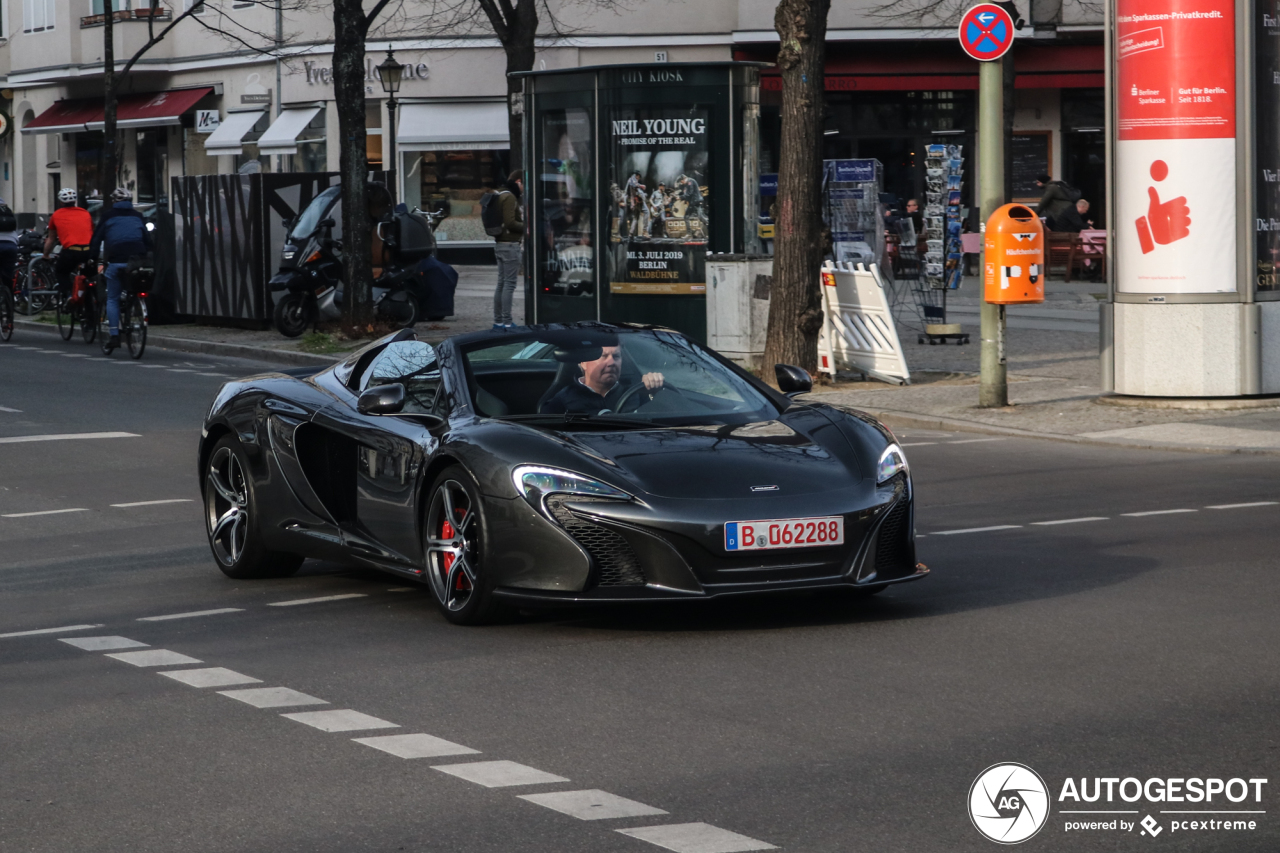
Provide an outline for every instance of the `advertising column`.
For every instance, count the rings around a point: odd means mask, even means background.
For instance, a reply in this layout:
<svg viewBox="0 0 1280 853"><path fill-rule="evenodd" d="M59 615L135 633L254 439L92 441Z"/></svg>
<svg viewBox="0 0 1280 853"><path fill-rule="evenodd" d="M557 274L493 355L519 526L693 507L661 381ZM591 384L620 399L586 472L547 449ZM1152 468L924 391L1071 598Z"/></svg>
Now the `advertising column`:
<svg viewBox="0 0 1280 853"><path fill-rule="evenodd" d="M1122 293L1153 294L1233 293L1237 291L1235 271L1235 49L1233 0L1117 0L1116 99L1117 122L1116 165L1116 290Z"/></svg>

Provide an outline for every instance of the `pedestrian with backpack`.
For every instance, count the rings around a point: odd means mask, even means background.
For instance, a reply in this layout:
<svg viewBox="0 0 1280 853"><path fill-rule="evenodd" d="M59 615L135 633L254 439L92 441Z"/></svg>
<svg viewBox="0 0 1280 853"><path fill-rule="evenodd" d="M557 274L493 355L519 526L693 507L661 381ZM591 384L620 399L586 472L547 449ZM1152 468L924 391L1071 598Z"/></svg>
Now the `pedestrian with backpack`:
<svg viewBox="0 0 1280 853"><path fill-rule="evenodd" d="M1081 191L1060 180L1053 180L1049 174L1042 174L1037 179L1036 183L1042 190L1042 197L1037 207L1037 212L1039 216L1046 219L1050 229L1054 231L1054 218L1062 215L1073 208L1082 195Z"/></svg>
<svg viewBox="0 0 1280 853"><path fill-rule="evenodd" d="M487 234L495 238L495 257L497 265L497 282L494 298L494 330L515 328L512 316L512 301L522 263L524 231L523 210L521 200L523 189L522 173L517 170L510 174L502 189L488 193L481 199L481 218Z"/></svg>

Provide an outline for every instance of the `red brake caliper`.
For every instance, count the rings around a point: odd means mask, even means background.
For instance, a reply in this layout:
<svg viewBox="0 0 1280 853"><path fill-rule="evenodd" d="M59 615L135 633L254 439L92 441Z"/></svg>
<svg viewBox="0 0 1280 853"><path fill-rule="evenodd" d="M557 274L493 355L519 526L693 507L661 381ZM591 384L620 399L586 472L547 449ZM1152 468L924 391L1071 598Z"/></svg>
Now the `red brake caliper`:
<svg viewBox="0 0 1280 853"><path fill-rule="evenodd" d="M449 520L442 521L441 539L452 539L455 535L455 531ZM452 565L455 559L455 555L451 553L445 553L443 556L443 566L446 576Z"/></svg>

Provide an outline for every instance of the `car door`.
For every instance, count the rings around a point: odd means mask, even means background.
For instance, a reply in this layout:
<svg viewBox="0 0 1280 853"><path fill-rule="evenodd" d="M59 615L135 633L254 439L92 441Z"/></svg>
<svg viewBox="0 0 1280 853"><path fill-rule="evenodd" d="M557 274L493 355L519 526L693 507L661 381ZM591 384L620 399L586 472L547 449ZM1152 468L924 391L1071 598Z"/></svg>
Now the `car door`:
<svg viewBox="0 0 1280 853"><path fill-rule="evenodd" d="M423 472L440 442L419 415L437 414L440 407L441 370L437 353L430 344L409 340L391 343L375 357L360 377L354 377L356 394L375 386L399 383L406 387L405 407L398 414L366 415L353 411L342 428L354 441L356 457L355 529L350 531L349 543L354 549L370 552L372 556L420 568L422 556L417 502Z"/></svg>

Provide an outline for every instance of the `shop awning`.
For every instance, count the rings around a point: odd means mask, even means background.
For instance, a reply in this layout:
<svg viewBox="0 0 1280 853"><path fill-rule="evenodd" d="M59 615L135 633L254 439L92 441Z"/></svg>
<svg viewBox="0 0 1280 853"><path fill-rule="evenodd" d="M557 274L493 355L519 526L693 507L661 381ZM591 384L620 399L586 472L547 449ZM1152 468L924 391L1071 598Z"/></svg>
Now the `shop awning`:
<svg viewBox="0 0 1280 853"><path fill-rule="evenodd" d="M237 155L242 153L242 140L265 114L266 110L253 110L249 111L228 113L217 128L205 138L204 146L206 153L213 155Z"/></svg>
<svg viewBox="0 0 1280 853"><path fill-rule="evenodd" d="M297 138L321 110L318 106L284 109L258 140L259 154L295 154L297 150Z"/></svg>
<svg viewBox="0 0 1280 853"><path fill-rule="evenodd" d="M204 97L213 92L212 86L198 88L170 90L162 92L127 94L117 100L117 126L121 128L178 125L182 116ZM57 102L22 129L22 133L57 133L104 129L104 110L102 98L90 99L68 99Z"/></svg>
<svg viewBox="0 0 1280 853"><path fill-rule="evenodd" d="M426 151L483 149L505 149L510 147L506 102L403 104L399 110L396 140L399 147L406 151Z"/></svg>

